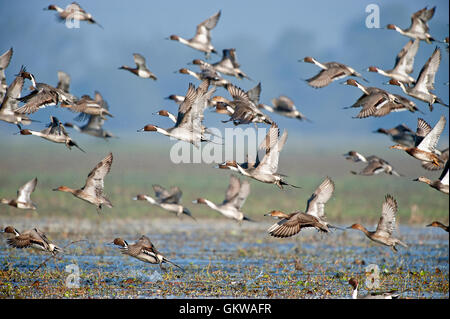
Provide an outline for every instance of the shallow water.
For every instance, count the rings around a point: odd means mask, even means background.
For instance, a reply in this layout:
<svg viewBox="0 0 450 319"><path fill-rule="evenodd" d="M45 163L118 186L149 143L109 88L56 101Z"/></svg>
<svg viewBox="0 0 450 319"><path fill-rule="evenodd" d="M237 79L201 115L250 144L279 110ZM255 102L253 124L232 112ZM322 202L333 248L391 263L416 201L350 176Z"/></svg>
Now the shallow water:
<svg viewBox="0 0 450 319"><path fill-rule="evenodd" d="M449 298L449 234L441 229L418 226L401 226L396 235L408 244L408 248L400 247L397 254L388 248L371 242L361 232L353 230L337 230L330 234L321 234L314 230L304 230L293 238L279 239L269 236L266 231L273 221L269 219L262 222L238 224L231 220L213 219L202 219L197 222L185 219L91 219L52 219L15 217L3 219L1 226L12 225L20 230L37 227L44 231L58 246L63 247L77 240L85 240L68 246L58 259L51 258L44 267L32 273L50 255L30 249L13 249L6 246L6 234L0 234L0 297L62 298L101 298L108 297L131 298L189 298L204 297L299 298L350 298L351 288L347 282L353 276L360 281L360 290L363 295L368 292L365 282L369 275L365 269L370 263L379 267L379 290L396 290L401 293L401 298ZM156 248L170 260L184 268L184 273L169 264L164 264L165 272L157 265L147 264L121 253L111 242L116 237L121 237L131 243L143 234L149 236ZM65 267L72 264L79 268L79 288L67 288L66 281L70 274ZM376 225L367 225L369 229Z"/></svg>

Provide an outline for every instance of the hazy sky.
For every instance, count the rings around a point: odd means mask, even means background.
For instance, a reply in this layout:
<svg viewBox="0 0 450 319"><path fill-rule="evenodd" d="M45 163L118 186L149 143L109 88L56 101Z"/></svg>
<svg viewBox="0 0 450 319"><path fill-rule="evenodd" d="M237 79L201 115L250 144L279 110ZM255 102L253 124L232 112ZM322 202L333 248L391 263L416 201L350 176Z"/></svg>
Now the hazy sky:
<svg viewBox="0 0 450 319"><path fill-rule="evenodd" d="M448 115L448 109L437 104L432 114L425 103L414 100L424 114L405 112L391 114L381 118L353 119L359 110L345 110L341 108L352 104L362 93L356 88L333 83L324 89L313 89L303 81L320 71L314 65L298 63L297 59L312 55L321 62L338 61L352 66L370 81L368 85L381 87L400 94L400 88L381 85L387 78L364 71L368 66L375 65L387 69L392 68L397 54L409 39L391 30L381 29L368 29L365 25L367 14L364 10L368 4L377 4L380 8L381 28L392 22L403 28L409 27L411 14L426 6L437 6L436 14L429 23L432 36L441 40L448 36L448 1L235 1L116 1L104 0L79 2L104 28L83 23L79 29L68 29L56 19L54 11L43 11L52 2L64 8L70 1L17 1L0 1L0 54L13 46L14 54L10 65L6 72L8 84L23 64L35 75L38 81L56 85L58 70L63 70L72 76L71 90L74 95L93 94L94 90L100 91L108 102L115 117L106 123L104 127L120 134L140 134L135 131L148 123L169 127L171 122L152 113L164 107L175 114L178 109L174 103L163 98L171 94L185 94L189 81L198 84L191 76L173 73L195 58L204 58L203 54L177 42L164 39L173 33L189 39L194 35L196 25L221 9L222 15L217 26L212 32L212 42L218 51L227 48L236 48L238 60L242 68L255 82L230 78L232 82L246 90L262 81L261 101L268 104L273 97L284 94L292 98L298 107L314 123L307 123L272 115L281 128L288 128L291 135L330 136L366 135L378 127L392 127L403 122L415 129L418 115L434 125L442 114ZM123 64L132 66L135 51L145 56L149 67L158 77L158 81L140 78L117 68ZM442 61L436 77L435 93L448 103L448 64L449 56L444 44L438 44L442 49ZM60 108L49 107L31 116L43 122L33 124L32 129L41 129L43 124L48 122L50 114L54 114L62 121L71 121L77 115ZM422 42L416 57L413 76L417 77L421 68L436 46ZM206 125L221 128L231 125L219 123L227 117L206 112ZM1 122L0 132L7 135L17 131L16 126ZM216 94L229 96L223 89L218 88ZM221 57L213 55L210 61L216 63ZM448 124L445 131L448 136Z"/></svg>

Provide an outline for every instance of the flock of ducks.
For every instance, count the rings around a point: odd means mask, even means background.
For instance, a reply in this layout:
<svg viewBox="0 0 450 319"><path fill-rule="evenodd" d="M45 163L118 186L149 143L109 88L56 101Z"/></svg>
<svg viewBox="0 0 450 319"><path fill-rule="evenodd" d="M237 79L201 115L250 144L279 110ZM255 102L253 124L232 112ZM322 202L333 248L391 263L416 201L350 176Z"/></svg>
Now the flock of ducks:
<svg viewBox="0 0 450 319"><path fill-rule="evenodd" d="M272 99L272 107L259 102L261 83L247 92L223 78L222 74L239 79L252 79L240 69L235 49L223 49L221 61L211 64L198 58L191 63L200 67L200 73L183 68L178 73L190 75L201 81L197 87L190 82L185 96L171 95L167 98L179 104L177 116L163 109L155 114L168 117L174 124L173 128L162 128L149 123L137 132L156 132L198 146L203 142L213 142L208 136L213 135L203 123L205 109L212 108L215 112L229 116L223 123L231 122L235 125L257 124L270 125L266 136L257 149L265 151L261 161L258 156L245 162L227 161L216 166L264 183L273 184L281 189L285 186L297 187L285 181L286 176L278 173L279 156L287 140L288 135L285 129L282 135L278 126L263 110L299 120L308 120L296 107L294 103L287 95ZM58 86L36 82L35 76L23 67L8 87L4 71L8 66L13 53L12 48L0 56L0 120L18 126L20 135L34 135L55 143L60 143L84 151L68 134L65 127L70 127L79 132L106 139L116 136L102 128L107 116L112 118L108 105L98 91L93 98L86 94L79 98L70 93L70 76L62 71L58 72ZM411 38L398 54L393 70L384 70L371 65L368 70L390 78L389 84L400 86L405 94L428 104L431 112L435 103L447 106L443 101L431 92L434 88L435 76L441 60L441 50L437 47L422 69L417 80L410 76L420 41L433 42L427 23L433 16L435 9L424 8L413 14L411 26L406 30L390 24L386 27ZM423 118L418 118L417 128L415 132L403 124L391 129L380 128L376 132L388 135L396 144L390 148L402 150L422 163L426 170L443 170L439 180L432 181L422 175L416 179L445 194L449 194L449 176L448 149L441 151L435 148L446 124L446 118L442 116L432 128ZM286 238L296 235L304 228L313 228L328 234L332 228L346 230L326 222L325 206L335 192L335 184L331 178L326 177L307 201L305 212L297 211L287 214L278 210L273 210L265 215L279 220L267 230L272 237ZM353 79L347 79L343 84L359 88L364 93L350 108L362 108L356 118L377 117L386 116L391 112L406 111L415 112L420 111L414 102L403 96L375 87L367 87ZM114 156L110 153L94 167L87 177L85 185L79 189L59 185L54 191L66 192L95 206L99 213L103 206L111 208L113 203L104 195L104 179L111 169ZM250 183L231 174L224 201L220 204L216 204L205 198L198 198L192 203L203 204L229 218L239 221L251 221L241 210L250 192ZM398 208L397 202L392 195L387 194L382 205L381 215L376 231L370 231L360 224L354 224L346 228L362 231L371 241L390 247L396 252L398 245L408 248L407 244L393 236ZM313 63L323 70L306 81L312 88L322 88L337 80L352 76L369 82L351 67L337 62L322 63L311 57L306 57L299 62ZM181 203L182 191L176 186L168 190L158 185L153 185L154 197L139 193L133 200L146 201L179 216L186 215L195 220L190 210ZM189 40L173 34L167 39L179 42L205 54L206 59L217 52L211 42L211 30L215 28L221 16L221 10L198 25L195 36ZM113 242L125 254L151 264L169 263L183 270L158 252L148 237L142 235L133 245L121 238L115 238ZM27 116L46 107L59 105L79 114L78 120L89 119L83 127L69 122L64 124L52 115L48 128L38 131L21 128L35 122ZM55 254L63 250L49 241L44 233L35 228L21 233L12 226L7 226L3 232L14 235L6 240L10 246L17 248L33 247ZM366 168L352 174L369 176L384 173L396 176L402 176L385 160L375 155L365 156L355 151L350 151L343 156L350 161L366 163ZM16 199L0 199L1 203L21 209L37 210L37 205L30 200L38 182L36 177L19 188ZM100 25L75 2L64 9L52 4L45 9L55 10L62 21L68 18ZM134 53L135 68L123 65L119 68L130 72L141 78L157 80L157 76L150 71L143 55ZM31 92L22 98L21 94L25 80L31 81ZM213 96L218 87L223 87L231 97ZM353 288L353 297L357 299L358 283L353 277L349 283ZM436 221L426 226L440 227L448 232L448 227ZM398 295L386 292L381 298L393 298Z"/></svg>

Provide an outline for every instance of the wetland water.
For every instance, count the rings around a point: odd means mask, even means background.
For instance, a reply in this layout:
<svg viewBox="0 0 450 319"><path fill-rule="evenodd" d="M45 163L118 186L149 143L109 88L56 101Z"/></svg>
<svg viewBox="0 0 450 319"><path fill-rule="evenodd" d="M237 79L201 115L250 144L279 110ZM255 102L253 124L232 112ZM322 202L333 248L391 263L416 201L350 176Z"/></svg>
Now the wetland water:
<svg viewBox="0 0 450 319"><path fill-rule="evenodd" d="M41 228L57 246L63 247L77 240L86 240L71 245L56 259L52 258L42 267L33 274L34 269L51 255L30 249L15 249L7 247L6 238L11 235L0 234L0 298L24 297L29 298L250 298L351 298L351 288L347 281L353 276L360 281L360 293L365 294L369 291L365 284L366 280L373 278L374 285L378 281L380 290L397 289L401 294L401 298L449 298L449 238L447 233L441 229L417 226L401 226L396 235L408 244L408 248L399 247L399 253L393 253L390 248L373 243L360 232L353 230L336 230L330 234L321 234L314 230L304 230L297 236L286 239L279 239L269 236L265 230L273 223L271 219L240 225L232 220L214 219L201 219L196 222L188 219L163 218L131 219L83 219L67 218L55 220L48 218L4 217L0 226L14 225L19 231L35 227ZM119 249L110 243L116 237L122 237L131 244L143 234L147 235L162 254L185 269L184 273L168 264L164 264L165 271L161 271L158 265L151 265L120 253ZM365 270L371 264L378 265L378 276ZM370 230L377 225L367 225Z"/></svg>

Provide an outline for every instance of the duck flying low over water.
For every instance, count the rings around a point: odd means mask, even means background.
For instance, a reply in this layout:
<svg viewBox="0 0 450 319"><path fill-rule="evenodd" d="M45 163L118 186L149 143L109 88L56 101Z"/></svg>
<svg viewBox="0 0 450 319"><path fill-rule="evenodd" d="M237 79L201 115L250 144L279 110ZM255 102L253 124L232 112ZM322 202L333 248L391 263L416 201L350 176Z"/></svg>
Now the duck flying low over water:
<svg viewBox="0 0 450 319"><path fill-rule="evenodd" d="M366 118L370 116L377 117L385 116L392 112L399 112L408 110L413 113L416 111L420 111L415 104L415 103L406 98L399 95L393 94L381 89L374 87L366 87L353 79L350 79L341 84L358 87L363 93L363 94L352 106L344 108L353 108L362 106L361 110L355 118Z"/></svg>
<svg viewBox="0 0 450 319"><path fill-rule="evenodd" d="M266 153L258 165L246 168L242 167L238 164L234 163L237 167L238 170L242 175L247 176L264 183L275 184L281 189L283 189L283 185L288 185L297 188L301 188L299 187L288 183L282 178L286 176L276 172L278 169L279 155L282 150L287 139L287 131L285 130L279 139L279 128L274 122L268 132L265 138L258 148L265 149Z"/></svg>
<svg viewBox="0 0 450 319"><path fill-rule="evenodd" d="M352 294L352 299L396 299L401 295L395 290L388 291L382 292L383 291L370 292L369 294L365 295L358 295L358 289L359 283L355 278L351 278L348 283L352 286L353 289Z"/></svg>
<svg viewBox="0 0 450 319"><path fill-rule="evenodd" d="M447 226L438 221L434 221L430 224L426 225L428 227L436 227L441 228L446 231L449 232L449 226Z"/></svg>
<svg viewBox="0 0 450 319"><path fill-rule="evenodd" d="M20 98L22 89L24 84L25 76L26 71L23 65L19 73L15 78L6 91L6 93L1 102L0 107L0 120L17 125L18 124L29 125L33 120L22 114L15 113L18 108L19 101L17 100Z"/></svg>
<svg viewBox="0 0 450 319"><path fill-rule="evenodd" d="M124 65L120 67L118 68L121 69L127 70L141 78L149 78L155 80L157 80L157 78L147 67L145 58L141 55L137 53L133 54L135 65L136 63L136 68L134 68L127 66Z"/></svg>
<svg viewBox="0 0 450 319"><path fill-rule="evenodd" d="M31 193L35 190L37 183L37 176L22 186L18 190L16 199L12 199L10 200L3 198L0 199L0 203L4 204L21 209L27 210L28 209L32 210L36 210L37 208L36 204L31 201Z"/></svg>
<svg viewBox="0 0 450 319"><path fill-rule="evenodd" d="M28 114L33 113L47 106L55 106L61 103L68 103L66 104L74 103L77 99L76 97L69 93L64 92L62 89L58 89L51 86L45 83L36 83L34 75L28 72L23 72L23 77L29 79L32 83L33 91L29 94L25 96L17 99L26 104L19 108L14 112L21 114L25 113Z"/></svg>
<svg viewBox="0 0 450 319"><path fill-rule="evenodd" d="M355 151L350 151L344 155L347 160L351 160L354 162L363 162L368 164L363 170L359 172L351 171L352 174L357 175L370 176L377 175L383 172L390 175L403 176L395 171L391 165L386 161L379 157L373 155L366 157L359 153Z"/></svg>
<svg viewBox="0 0 450 319"><path fill-rule="evenodd" d="M393 141L400 144L410 147L414 146L415 142L415 132L409 128L409 127L404 124L400 124L395 127L390 129L388 129L380 128L373 132L383 134L390 136Z"/></svg>
<svg viewBox="0 0 450 319"><path fill-rule="evenodd" d="M240 179L233 175L230 175L230 180L229 185L227 189L224 201L219 206L210 201L204 198L199 198L192 203L200 204L204 204L216 211L217 211L226 217L237 220L238 222L242 222L244 220L253 221L244 215L244 214L241 210L247 198L250 193L250 185L248 181L240 181Z"/></svg>
<svg viewBox="0 0 450 319"><path fill-rule="evenodd" d="M113 244L120 246L120 251L124 254L130 256L147 263L154 264L158 264L161 270L165 270L162 265L164 263L169 263L173 265L183 271L184 269L166 258L158 251L147 236L142 235L139 240L132 244L128 244L124 239L120 238L114 238Z"/></svg>
<svg viewBox="0 0 450 319"><path fill-rule="evenodd" d="M112 204L108 198L103 194L104 188L104 178L110 171L113 159L112 153L109 153L102 161L98 163L94 169L90 172L87 178L84 186L80 189L72 189L66 186L61 186L52 190L71 193L72 195L89 203L97 207L97 212L100 212L103 206L104 205L112 209Z"/></svg>
<svg viewBox="0 0 450 319"><path fill-rule="evenodd" d="M116 138L118 137L108 131L103 129L104 122L105 120L102 116L98 115L88 115L88 122L83 126L79 126L75 124L68 122L64 124L67 127L73 128L78 132L105 139L110 138ZM107 102L103 98L101 94L97 91L95 91L95 102L100 105L100 107L109 111L109 107Z"/></svg>
<svg viewBox="0 0 450 319"><path fill-rule="evenodd" d="M208 91L209 81L205 79L196 90L195 86L191 83L189 83L189 87L184 101L180 104L178 112L177 121L174 127L165 129L149 124L137 131L152 132L157 132L173 138L191 143L196 147L199 147L199 142L212 142L204 136L203 121L205 108L207 107L208 101L215 90L215 86Z"/></svg>
<svg viewBox="0 0 450 319"><path fill-rule="evenodd" d="M6 80L5 73L5 69L9 66L13 53L13 48L11 48L5 52L1 55L0 56L0 103L4 97L5 94L8 87Z"/></svg>
<svg viewBox="0 0 450 319"><path fill-rule="evenodd" d="M237 61L236 54L236 49L233 48L229 49L222 49L222 59L217 62L212 64L215 70L223 74L236 77L236 78L241 79L245 78L249 80L252 79L240 69L240 65Z"/></svg>
<svg viewBox="0 0 450 319"><path fill-rule="evenodd" d="M363 226L359 224L354 224L348 228L362 231L369 239L377 243L388 246L395 252L397 252L396 246L400 245L404 247L409 247L400 240L392 236L395 228L396 216L398 210L398 206L396 201L392 195L388 194L385 197L385 201L383 202L381 215L376 231L369 231Z"/></svg>
<svg viewBox="0 0 450 319"><path fill-rule="evenodd" d="M287 96L282 95L277 98L271 99L272 106L264 104L257 104L258 107L270 112L279 114L280 115L291 118L295 118L300 120L304 120L312 122L304 116L300 111L298 111L293 101Z"/></svg>
<svg viewBox="0 0 450 319"><path fill-rule="evenodd" d="M8 238L7 241L8 245L12 247L21 249L30 247L39 250L51 252L54 256L63 249L50 242L46 236L43 232L36 228L29 230L25 231L21 233L18 230L11 226L7 226L4 230L4 233L14 234L14 237Z"/></svg>
<svg viewBox="0 0 450 319"><path fill-rule="evenodd" d="M188 208L185 207L181 204L182 192L178 187L172 187L169 191L159 185L152 185L154 191L156 199L144 194L139 194L132 200L144 200L154 205L161 207L161 208L174 213L179 217L184 214L190 217L195 220Z"/></svg>
<svg viewBox="0 0 450 319"><path fill-rule="evenodd" d="M426 7L414 13L411 17L411 23L410 27L406 29L402 29L394 24L388 24L386 28L390 30L394 30L403 35L415 39L422 40L430 44L432 41L436 41L429 33L429 29L428 22L433 16L435 12L436 7L429 9Z"/></svg>
<svg viewBox="0 0 450 319"><path fill-rule="evenodd" d="M414 86L405 86L402 82L392 79L388 82L389 84L399 86L405 94L427 103L431 112L433 109L433 104L437 103L449 108L449 105L445 103L437 96L430 91L434 90L435 76L440 64L441 58L441 51L437 46L431 57L427 61L421 70L416 82Z"/></svg>
<svg viewBox="0 0 450 319"><path fill-rule="evenodd" d="M65 129L63 124L55 117L51 116L51 121L46 128L40 131L35 131L28 129L22 129L20 125L18 125L21 135L34 135L55 143L61 143L65 144L67 148L71 149L71 147L75 146L83 152L86 152L81 148L80 148L76 142L69 136Z"/></svg>
<svg viewBox="0 0 450 319"><path fill-rule="evenodd" d="M94 20L91 14L86 12L77 2L73 2L64 9L56 5L51 4L43 10L53 10L57 12L57 16L60 21L69 21L73 20L80 21L86 21L91 24L96 24L103 29L103 26Z"/></svg>
<svg viewBox="0 0 450 319"><path fill-rule="evenodd" d="M368 69L369 72L375 72L385 76L407 84L411 84L415 83L415 79L409 75L413 72L413 68L415 56L418 50L420 41L416 39L417 40L410 40L402 49L397 55L395 65L393 69L389 70L383 70L378 68L374 66L370 66Z"/></svg>
<svg viewBox="0 0 450 319"><path fill-rule="evenodd" d="M208 59L211 53L217 53L214 47L211 43L211 31L217 24L221 14L221 11L218 12L198 25L197 26L196 33L194 37L190 39L185 39L177 35L171 35L168 39L172 40L177 41L199 51L204 52Z"/></svg>
<svg viewBox="0 0 450 319"><path fill-rule="evenodd" d="M271 226L268 231L271 236L283 238L290 237L297 234L304 228L313 227L322 232L330 232L329 228L339 228L326 222L324 206L327 203L333 194L335 187L334 182L327 176L324 181L320 184L308 200L306 210L305 212L298 211L288 215L278 211L272 211L264 216L270 216L281 219L277 223Z"/></svg>
<svg viewBox="0 0 450 319"><path fill-rule="evenodd" d="M369 82L361 76L362 75L357 72L352 68L342 63L334 62L321 63L316 60L312 57L306 57L298 62L310 63L314 64L322 69L317 75L307 80L309 85L315 88L322 88L329 85L332 82L344 78L348 76L353 76L358 77L362 79L367 82Z"/></svg>
<svg viewBox="0 0 450 319"><path fill-rule="evenodd" d="M449 193L449 161L447 161L444 169L438 180L433 181L423 176L421 176L416 179L413 180L415 181L419 181L427 184L431 187L439 191L448 195Z"/></svg>
<svg viewBox="0 0 450 319"><path fill-rule="evenodd" d="M390 147L392 149L396 149L403 150L411 156L423 162L428 162L432 163L435 167L441 167L443 163L438 154L436 154L436 146L443 131L445 127L446 123L446 118L443 115L433 128L424 120L422 118L418 118L415 145L414 147L408 147L401 144L397 144Z"/></svg>

